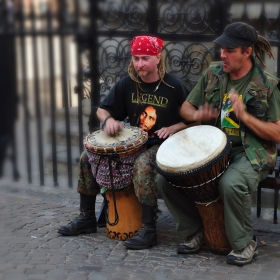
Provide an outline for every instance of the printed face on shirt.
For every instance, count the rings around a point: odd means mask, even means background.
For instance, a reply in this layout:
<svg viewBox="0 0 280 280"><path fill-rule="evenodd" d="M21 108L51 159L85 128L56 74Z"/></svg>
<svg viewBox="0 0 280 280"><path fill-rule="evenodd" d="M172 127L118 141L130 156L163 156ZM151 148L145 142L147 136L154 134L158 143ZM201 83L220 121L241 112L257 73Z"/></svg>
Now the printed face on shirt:
<svg viewBox="0 0 280 280"><path fill-rule="evenodd" d="M140 116L140 128L144 129L145 131L149 131L154 125L156 123L157 117L156 111L154 107L150 106L147 106L144 111L143 110Z"/></svg>
<svg viewBox="0 0 280 280"><path fill-rule="evenodd" d="M137 56L132 56L132 60L134 67L135 70L142 80L149 79L147 78L153 77L158 75L158 71L157 66L160 60L160 55L155 56L143 55L135 55Z"/></svg>

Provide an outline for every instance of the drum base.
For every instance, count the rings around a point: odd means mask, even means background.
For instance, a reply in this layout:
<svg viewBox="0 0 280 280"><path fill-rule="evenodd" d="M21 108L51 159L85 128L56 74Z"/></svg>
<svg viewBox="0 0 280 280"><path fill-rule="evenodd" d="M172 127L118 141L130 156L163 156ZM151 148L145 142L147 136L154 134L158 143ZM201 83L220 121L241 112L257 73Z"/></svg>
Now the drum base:
<svg viewBox="0 0 280 280"><path fill-rule="evenodd" d="M226 235L224 223L224 206L222 201L220 198L216 201L209 203L211 204L202 203L195 203L202 219L204 230L204 236L205 242L208 247L214 251L221 253L227 253L232 250L230 244Z"/></svg>
<svg viewBox="0 0 280 280"><path fill-rule="evenodd" d="M112 191L107 190L105 194L105 198L107 202L108 208L107 214L108 216L108 221L106 224L106 235L110 238L120 240L126 240L134 236L139 230L142 224L142 206L135 194L134 187L132 186L127 187L127 188L115 191L116 205L117 212L119 219L116 225L110 225L109 223L113 224L115 221L115 214L116 214Z"/></svg>

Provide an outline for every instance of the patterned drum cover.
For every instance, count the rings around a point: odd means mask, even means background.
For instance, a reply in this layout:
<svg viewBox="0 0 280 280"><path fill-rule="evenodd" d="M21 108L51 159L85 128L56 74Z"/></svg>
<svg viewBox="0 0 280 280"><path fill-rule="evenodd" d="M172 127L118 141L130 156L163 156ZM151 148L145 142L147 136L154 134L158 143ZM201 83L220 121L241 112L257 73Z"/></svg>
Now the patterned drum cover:
<svg viewBox="0 0 280 280"><path fill-rule="evenodd" d="M145 150L145 144L148 139L148 133L137 127L125 126L116 135L112 136L106 134L103 130L99 130L88 135L84 140L84 145L87 151L92 170L93 175L100 186L109 189L120 189L124 188L132 183L132 168L135 160L139 154Z"/></svg>

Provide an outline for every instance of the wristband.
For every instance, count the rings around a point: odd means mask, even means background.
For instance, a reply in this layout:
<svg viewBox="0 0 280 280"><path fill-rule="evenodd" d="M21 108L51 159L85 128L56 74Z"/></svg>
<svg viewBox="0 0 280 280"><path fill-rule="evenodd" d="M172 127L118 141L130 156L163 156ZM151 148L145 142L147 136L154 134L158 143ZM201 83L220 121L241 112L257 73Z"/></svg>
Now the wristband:
<svg viewBox="0 0 280 280"><path fill-rule="evenodd" d="M184 119L180 121L186 125L188 125L194 122L185 121L187 120Z"/></svg>
<svg viewBox="0 0 280 280"><path fill-rule="evenodd" d="M104 120L103 124L102 124L101 128L104 129L105 126L108 119L113 117L109 116L111 115L107 116Z"/></svg>

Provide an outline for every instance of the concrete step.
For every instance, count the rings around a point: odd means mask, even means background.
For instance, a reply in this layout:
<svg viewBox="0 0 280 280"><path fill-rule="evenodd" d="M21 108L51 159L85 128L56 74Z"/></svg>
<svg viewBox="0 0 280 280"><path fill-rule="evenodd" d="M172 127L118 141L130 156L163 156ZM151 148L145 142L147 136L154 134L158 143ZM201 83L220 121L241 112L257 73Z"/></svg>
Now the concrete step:
<svg viewBox="0 0 280 280"><path fill-rule="evenodd" d="M67 185L68 168L67 157L67 143L66 130L65 113L65 109L63 108L56 111L56 134L55 132L57 146L56 144L57 167L58 177L60 182L62 181L64 185ZM74 184L77 181L79 172L79 164L76 160L80 158L79 143L79 135L78 112L78 107L70 107L69 110L70 130L71 160L73 179ZM52 136L51 131L49 128L47 131L47 141L48 145L45 160L45 173L47 177L52 177L53 173L52 145ZM88 124L88 116L83 116L83 139L89 133Z"/></svg>
<svg viewBox="0 0 280 280"><path fill-rule="evenodd" d="M56 152L57 160L57 166L58 174L61 175L67 175L68 173L67 152L67 147L64 145L58 145L57 148L57 154ZM71 157L72 171L74 176L77 177L79 172L79 164L76 159L79 159L80 155L79 149L76 145L71 148ZM48 176L49 175L53 174L53 164L52 153L50 150L47 154L45 161L45 172Z"/></svg>
<svg viewBox="0 0 280 280"><path fill-rule="evenodd" d="M70 107L69 110L69 117L70 121L77 122L78 122L78 107ZM55 114L56 120L65 120L65 110L64 108L60 108L58 109L57 109Z"/></svg>
<svg viewBox="0 0 280 280"><path fill-rule="evenodd" d="M61 144L65 145L67 144L66 131L66 124L64 120L60 120L56 122L56 134L55 132L56 137L56 141L58 145L62 145ZM77 146L78 148L79 142L79 127L78 122L72 121L70 123L70 132L71 146ZM87 125L87 120L83 119L83 138L89 133L88 124ZM52 137L51 130L49 129L47 133L47 137L48 143L50 143L51 145Z"/></svg>

